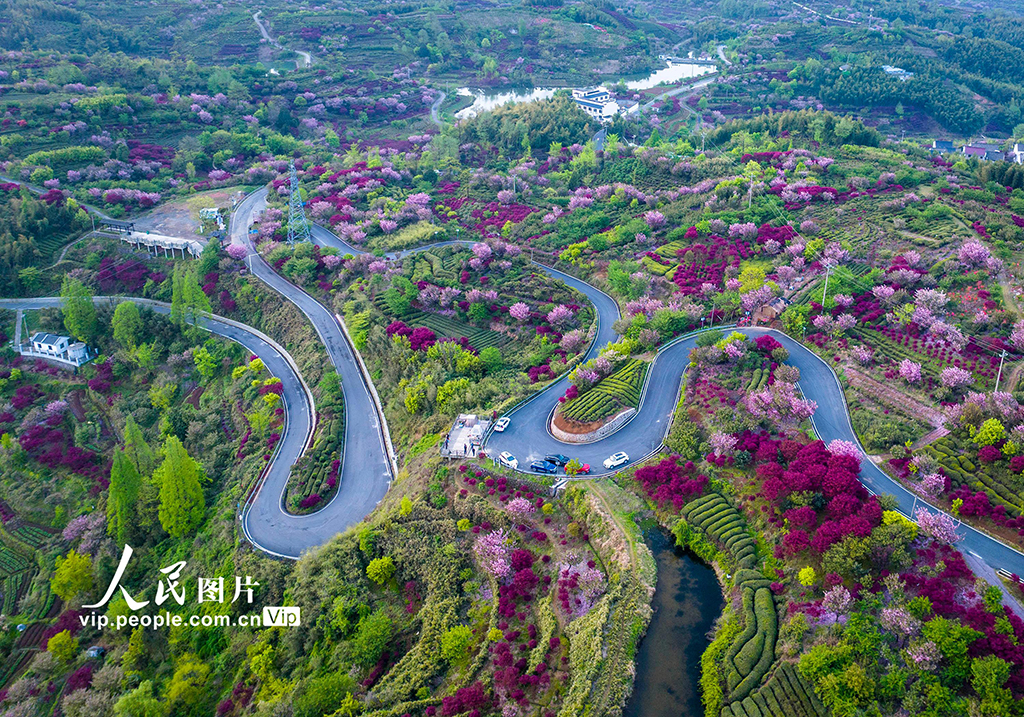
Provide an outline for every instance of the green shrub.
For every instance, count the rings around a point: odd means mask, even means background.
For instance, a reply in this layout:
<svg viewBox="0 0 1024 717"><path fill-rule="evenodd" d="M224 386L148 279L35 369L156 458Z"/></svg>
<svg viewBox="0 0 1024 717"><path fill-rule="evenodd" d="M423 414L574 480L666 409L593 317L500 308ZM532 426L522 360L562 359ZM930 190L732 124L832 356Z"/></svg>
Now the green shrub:
<svg viewBox="0 0 1024 717"><path fill-rule="evenodd" d="M364 667L369 667L377 663L391 639L393 628L392 620L383 610L377 610L361 620L351 644L351 654L355 663Z"/></svg>
<svg viewBox="0 0 1024 717"><path fill-rule="evenodd" d="M346 695L356 691L356 685L352 678L345 674L333 673L326 676L313 679L299 688L299 696L294 700L293 711L294 717L320 717L325 714L333 713L341 704Z"/></svg>

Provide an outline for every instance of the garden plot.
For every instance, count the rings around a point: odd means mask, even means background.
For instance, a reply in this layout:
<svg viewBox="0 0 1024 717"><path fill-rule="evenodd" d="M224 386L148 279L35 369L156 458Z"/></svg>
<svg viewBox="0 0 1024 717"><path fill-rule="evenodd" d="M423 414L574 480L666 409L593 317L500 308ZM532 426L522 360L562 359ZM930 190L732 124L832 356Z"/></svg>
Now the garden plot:
<svg viewBox="0 0 1024 717"><path fill-rule="evenodd" d="M614 415L627 408L634 408L638 406L648 367L647 363L637 359L633 359L589 390L576 398L567 401L561 406L560 415L564 418L577 423L591 423Z"/></svg>

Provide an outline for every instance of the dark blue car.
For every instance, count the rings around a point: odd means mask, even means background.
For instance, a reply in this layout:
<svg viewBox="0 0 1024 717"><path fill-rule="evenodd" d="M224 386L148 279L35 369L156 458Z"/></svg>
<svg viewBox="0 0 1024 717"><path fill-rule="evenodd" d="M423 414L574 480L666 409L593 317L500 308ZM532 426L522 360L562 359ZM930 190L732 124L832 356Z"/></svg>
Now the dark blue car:
<svg viewBox="0 0 1024 717"><path fill-rule="evenodd" d="M530 464L530 469L535 472L551 474L555 474L559 468L555 464L548 461L535 461Z"/></svg>

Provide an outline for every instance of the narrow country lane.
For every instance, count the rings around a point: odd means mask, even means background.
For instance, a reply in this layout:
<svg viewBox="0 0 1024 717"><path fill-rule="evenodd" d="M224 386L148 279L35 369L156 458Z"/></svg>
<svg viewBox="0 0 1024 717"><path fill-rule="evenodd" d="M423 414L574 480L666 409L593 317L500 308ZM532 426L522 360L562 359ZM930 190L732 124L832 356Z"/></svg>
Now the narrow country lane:
<svg viewBox="0 0 1024 717"><path fill-rule="evenodd" d="M314 409L311 395L292 359L283 348L260 331L223 317L212 315L201 319L201 325L213 333L237 342L262 360L271 374L281 379L283 387L282 395L286 416L284 430L266 472L263 485L258 495L270 496L268 486L276 485L285 486L291 466L299 459L305 449L314 419ZM267 541L265 531L257 531L258 538L246 530L247 537L259 547L281 557L297 557L301 551L299 542L283 542ZM59 296L21 299L0 299L0 309L25 310L58 307L62 301ZM170 314L170 304L139 298L118 296L114 297L94 297L95 303L129 301L151 308L157 313Z"/></svg>
<svg viewBox="0 0 1024 717"><path fill-rule="evenodd" d="M330 503L315 513L300 516L287 513L282 503L291 464L280 461L269 471L262 487L243 512L243 526L247 535L261 549L281 556L297 557L306 549L320 545L359 522L374 509L386 493L392 478L392 469L385 446L386 436L370 387L365 380L352 348L346 339L338 319L318 301L276 273L257 253L248 238L247 232L255 217L266 205L266 188L248 195L236 208L231 221L231 241L246 247L249 251L246 261L254 275L294 304L306 315L316 330L341 378L345 409L345 439L338 491ZM295 444L289 447L289 456L296 447L301 456L303 438L293 435Z"/></svg>

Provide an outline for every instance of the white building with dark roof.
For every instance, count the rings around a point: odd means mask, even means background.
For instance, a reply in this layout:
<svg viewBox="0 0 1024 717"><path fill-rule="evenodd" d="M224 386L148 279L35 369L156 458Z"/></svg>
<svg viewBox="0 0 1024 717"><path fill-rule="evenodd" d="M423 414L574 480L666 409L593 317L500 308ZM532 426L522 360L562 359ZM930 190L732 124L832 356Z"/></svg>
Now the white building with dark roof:
<svg viewBox="0 0 1024 717"><path fill-rule="evenodd" d="M92 350L83 342L73 341L70 337L43 332L38 332L31 336L29 344L16 347L21 355L55 360L78 367L95 357L96 352Z"/></svg>
<svg viewBox="0 0 1024 717"><path fill-rule="evenodd" d="M587 88L585 89L574 89L572 92L574 100L580 108L589 115L603 122L610 122L618 114L628 114L637 110L640 105L632 103L620 103L611 97L610 93L602 88Z"/></svg>

